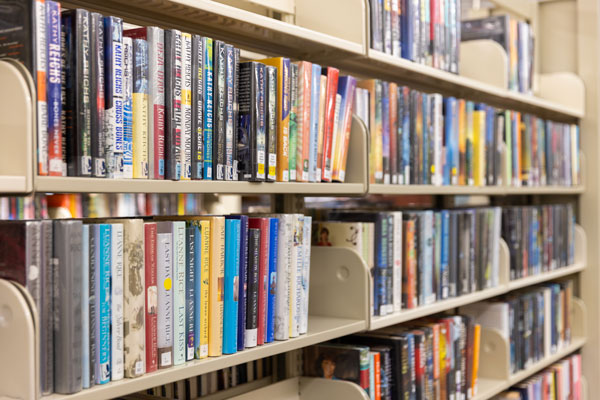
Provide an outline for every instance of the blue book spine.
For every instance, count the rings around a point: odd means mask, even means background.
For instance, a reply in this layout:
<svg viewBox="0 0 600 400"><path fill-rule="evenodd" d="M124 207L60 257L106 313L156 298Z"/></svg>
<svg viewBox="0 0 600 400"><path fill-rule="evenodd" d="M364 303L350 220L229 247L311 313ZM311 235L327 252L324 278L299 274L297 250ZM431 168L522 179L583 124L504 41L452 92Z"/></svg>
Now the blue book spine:
<svg viewBox="0 0 600 400"><path fill-rule="evenodd" d="M204 174L203 178L206 180L213 180L213 150L213 100L213 40L210 38L201 38L204 42L203 70L204 74L204 93L205 97L204 112L204 126L203 139L204 143L203 147L204 161Z"/></svg>
<svg viewBox="0 0 600 400"><path fill-rule="evenodd" d="M224 306L223 329L223 354L232 354L237 352L238 318L238 292L240 240L240 221L235 219L226 219L225 224L225 264L224 287Z"/></svg>
<svg viewBox="0 0 600 400"><path fill-rule="evenodd" d="M320 88L321 66L313 63L312 68L311 95L310 126L309 155L309 182L316 182L317 178L316 174L317 166L318 138L319 113L320 103Z"/></svg>
<svg viewBox="0 0 600 400"><path fill-rule="evenodd" d="M484 185L489 185L496 184L495 180L495 176L498 172L494 171L495 163L493 153L495 151L494 146L494 132L496 128L495 123L495 111L493 107L489 106L485 106L486 114L486 120L485 124L486 132L485 153L486 161L486 172L485 178ZM539 148L541 146L538 144ZM539 144L539 137L538 142Z"/></svg>
<svg viewBox="0 0 600 400"><path fill-rule="evenodd" d="M62 68L61 49L61 28L60 5L54 1L46 1L46 15L47 63L47 104L48 110L47 114L48 122L48 153L49 171L50 175L62 175L63 170L61 153L62 147L61 115L62 111L61 88L61 72Z"/></svg>
<svg viewBox="0 0 600 400"><path fill-rule="evenodd" d="M191 225L186 228L186 361L194 359L195 339L195 331L196 325L195 321L196 317L195 303L196 293L196 254L197 244L196 235L199 229L195 226Z"/></svg>
<svg viewBox="0 0 600 400"><path fill-rule="evenodd" d="M201 320L201 283L201 247L202 233L198 226L193 225L194 231L194 348L198 350L200 346Z"/></svg>
<svg viewBox="0 0 600 400"><path fill-rule="evenodd" d="M453 152L454 150L452 146L453 126L453 121L452 104L454 99L451 97L446 97L444 100L444 124L444 130L446 149L446 162L444 163L443 176L443 185L451 185L451 177L453 165Z"/></svg>
<svg viewBox="0 0 600 400"><path fill-rule="evenodd" d="M402 118L402 171L404 175L404 184L410 184L410 135L411 131L410 120L410 109L409 92L403 88L402 95L403 101L403 105L402 116L399 115L399 118Z"/></svg>
<svg viewBox="0 0 600 400"><path fill-rule="evenodd" d="M268 343L273 342L274 338L274 322L275 300L277 281L277 264L279 224L278 218L270 218L269 231L269 261L268 284L269 286L267 296L267 325L265 342Z"/></svg>
<svg viewBox="0 0 600 400"><path fill-rule="evenodd" d="M186 268L186 230L184 221L172 222L173 247L173 285L174 289L173 294L173 359L174 365L179 365L184 363L186 359Z"/></svg>
<svg viewBox="0 0 600 400"><path fill-rule="evenodd" d="M103 384L110 382L111 372L110 360L111 358L111 334L110 330L111 318L111 301L110 297L111 289L110 283L111 277L111 228L110 224L99 224L94 226L97 246L95 253L97 258L96 267L97 274L96 279L96 315L97 319L96 324L96 363L95 367L96 371L97 384Z"/></svg>
<svg viewBox="0 0 600 400"><path fill-rule="evenodd" d="M442 210L441 213L441 274L441 299L445 299L449 297L449 234L450 214L448 210Z"/></svg>
<svg viewBox="0 0 600 400"><path fill-rule="evenodd" d="M82 386L84 389L90 387L90 335L89 308L84 300L82 310ZM90 277L89 260L89 225L82 225L82 299L87 300L89 297L89 281Z"/></svg>
<svg viewBox="0 0 600 400"><path fill-rule="evenodd" d="M238 351L244 350L245 346L246 307L247 286L248 252L248 217L243 215L239 216L240 222L240 251L239 262L238 307L237 345Z"/></svg>
<svg viewBox="0 0 600 400"><path fill-rule="evenodd" d="M123 178L129 179L133 178L133 40L129 37L123 37L123 126Z"/></svg>

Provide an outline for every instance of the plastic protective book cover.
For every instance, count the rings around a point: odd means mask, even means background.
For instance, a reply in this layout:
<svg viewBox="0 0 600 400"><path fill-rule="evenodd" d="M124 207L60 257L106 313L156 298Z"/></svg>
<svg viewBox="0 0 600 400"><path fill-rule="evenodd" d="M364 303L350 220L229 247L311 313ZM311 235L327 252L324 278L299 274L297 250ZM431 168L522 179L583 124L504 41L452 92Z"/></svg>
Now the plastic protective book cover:
<svg viewBox="0 0 600 400"><path fill-rule="evenodd" d="M194 75L192 72L192 36L188 33L181 33L182 45L181 70L182 73L181 80L181 115L182 119L181 132L181 171L180 180L190 180L192 176L192 128L193 124L192 119L192 76Z"/></svg>
<svg viewBox="0 0 600 400"><path fill-rule="evenodd" d="M381 131L382 139L382 150L383 184L391 184L390 175L391 170L390 161L390 97L389 82L381 82L381 109L382 133Z"/></svg>
<svg viewBox="0 0 600 400"><path fill-rule="evenodd" d="M215 172L214 180L225 180L225 159L226 121L226 44L221 41L215 40L214 45L213 63L214 71L214 83L213 87L214 115L213 123L214 128L213 141L213 168Z"/></svg>
<svg viewBox="0 0 600 400"><path fill-rule="evenodd" d="M333 142L335 122L336 97L338 90L339 70L332 67L328 67L322 72L327 74L327 85L325 99L324 131L321 166L322 170L321 181L331 182L332 178L333 150Z"/></svg>
<svg viewBox="0 0 600 400"><path fill-rule="evenodd" d="M33 46L34 52L33 61L34 65L32 73L37 92L36 100L37 124L37 153L38 171L39 175L48 175L48 123L47 83L46 80L48 71L47 52L46 8L44 0L36 0L34 3L32 18L33 18ZM89 32L83 33L89 35Z"/></svg>
<svg viewBox="0 0 600 400"><path fill-rule="evenodd" d="M53 347L53 325L54 321L52 317L53 275L52 265L53 261L53 221L44 219L41 223L41 255L40 284L41 288L40 329L40 354L41 376L41 385L40 390L44 394L53 392L54 364ZM90 287L88 292L90 295L89 301L83 306L88 306L89 310L90 326L89 330L90 334L90 381L92 385L95 383L95 375L94 371L95 359L95 315L94 277L92 268L92 260L90 260L90 276L89 281Z"/></svg>
<svg viewBox="0 0 600 400"><path fill-rule="evenodd" d="M276 293L274 319L274 336L275 340L285 340L289 339L290 292L292 289L290 286L290 278L293 253L293 235L294 231L293 222L293 215L289 214L278 214L273 216L279 218L278 231L277 277L276 284Z"/></svg>
<svg viewBox="0 0 600 400"><path fill-rule="evenodd" d="M90 106L89 68L90 56L89 49L90 43L89 14L86 10L76 9L64 11L61 20L66 48L68 62L65 66L66 84L66 102L65 113L66 117L65 124L67 141L66 145L67 171L69 176L91 176L91 148L90 127L91 123Z"/></svg>
<svg viewBox="0 0 600 400"><path fill-rule="evenodd" d="M123 314L123 240L123 224L111 223L111 275L110 288L111 286L110 298L111 310L110 308L111 330L110 342L111 346L111 381L121 380L124 375L124 355L123 351L124 347Z"/></svg>
<svg viewBox="0 0 600 400"><path fill-rule="evenodd" d="M53 313L56 318L54 344L54 392L64 394L70 394L82 390L82 320L81 316L82 296L82 270L81 266L82 252L82 221L54 221L54 244L55 272L53 278L55 282L61 282L61 285L55 285L53 296Z"/></svg>
<svg viewBox="0 0 600 400"><path fill-rule="evenodd" d="M290 63L290 97L289 142L289 181L296 181L297 152L298 126L298 114L300 110L300 106L298 93L299 87L299 67L297 63Z"/></svg>
<svg viewBox="0 0 600 400"><path fill-rule="evenodd" d="M186 346L185 357L187 362L195 358L195 326L196 328L195 318L196 314L195 309L195 302L196 296L195 292L196 286L196 259L197 261L196 253L200 239L195 238L200 233L197 227L189 224L186 228L186 254L185 289L186 293L185 308Z"/></svg>
<svg viewBox="0 0 600 400"><path fill-rule="evenodd" d="M298 66L298 100L297 123L296 153L296 181L304 182L308 181L309 152L310 148L310 123L311 99L312 64L305 61L296 62Z"/></svg>
<svg viewBox="0 0 600 400"><path fill-rule="evenodd" d="M338 121L338 129L334 131L332 143L332 181L344 182L348 153L352 121L352 112L355 99L356 79L351 76L343 76L339 78L338 87L338 95L341 95L341 100Z"/></svg>
<svg viewBox="0 0 600 400"><path fill-rule="evenodd" d="M198 359L208 357L209 329L208 321L209 307L209 284L211 241L211 224L209 220L193 220L188 223L197 228L195 235L196 243L195 250L195 265L196 269L195 274L195 323L194 332L195 358Z"/></svg>
<svg viewBox="0 0 600 400"><path fill-rule="evenodd" d="M132 106L133 122L132 126L133 130L133 178L141 178L146 179L149 177L148 158L149 160L148 145L149 140L148 133L148 73L149 69L148 50L148 41L141 39L133 39L133 83Z"/></svg>
<svg viewBox="0 0 600 400"><path fill-rule="evenodd" d="M309 121L310 125L308 169L308 181L313 182L318 181L316 176L317 170L318 144L319 130L319 119L321 99L320 93L321 83L321 66L317 64L312 64L312 68L310 88L310 94L311 98L310 103L310 117Z"/></svg>
<svg viewBox="0 0 600 400"><path fill-rule="evenodd" d="M311 346L304 350L304 375L308 376L339 380L345 380L353 382L368 390L369 373L368 368L368 347L351 345L325 343Z"/></svg>
<svg viewBox="0 0 600 400"><path fill-rule="evenodd" d="M238 316L239 284L240 244L240 220L227 218L225 221L225 258L224 307L223 330L223 354L232 354L237 352Z"/></svg>
<svg viewBox="0 0 600 400"><path fill-rule="evenodd" d="M191 134L192 166L192 179L203 179L204 175L203 135L204 131L204 115L205 97L204 92L205 78L203 63L204 65L205 41L200 35L192 35L192 54L191 77L192 81L191 96L192 112L191 116L192 130Z"/></svg>
<svg viewBox="0 0 600 400"><path fill-rule="evenodd" d="M304 218L303 214L293 214L293 239L292 261L290 265L289 284L290 301L289 320L289 334L291 338L298 336L299 319L299 315L301 308L301 286L304 250L303 248Z"/></svg>
<svg viewBox="0 0 600 400"><path fill-rule="evenodd" d="M277 106L277 94L279 89L277 85L277 68L272 66L266 66L266 89L265 94L266 145L266 181L276 181L277 163Z"/></svg>
<svg viewBox="0 0 600 400"><path fill-rule="evenodd" d="M156 223L144 223L144 246L145 276L144 280L145 286L145 349L146 353L145 360L146 361L145 370L147 373L155 371L158 367L157 322L158 293L157 280L157 230Z"/></svg>
<svg viewBox="0 0 600 400"><path fill-rule="evenodd" d="M173 268L173 258L172 235L171 231L164 233L157 233L157 284L158 288L157 327L158 365L159 369L169 367L173 365Z"/></svg>
<svg viewBox="0 0 600 400"><path fill-rule="evenodd" d="M406 216L403 225L404 248L403 252L404 262L404 269L402 273L402 280L403 284L402 291L402 308L412 309L418 305L416 286L416 265L417 261L416 256L417 241L416 232L416 219L412 216Z"/></svg>
<svg viewBox="0 0 600 400"><path fill-rule="evenodd" d="M48 175L63 176L62 153L62 123L61 116L62 112L61 85L62 62L61 47L62 38L61 31L61 17L60 4L54 1L47 0L45 4L45 33L47 42L46 57L47 62L46 81L47 119L47 147ZM98 58L94 54L96 36L94 28L102 24L101 17L96 14L91 14L90 21L91 36L90 47L91 60L90 69L90 77L97 76L92 74L93 60ZM93 86L99 82L91 78L90 84L92 107L93 107L95 99ZM103 95L104 87L101 88L102 98L101 108L103 111ZM42 151L43 147L38 146L38 151Z"/></svg>
<svg viewBox="0 0 600 400"><path fill-rule="evenodd" d="M240 221L239 256L238 298L237 323L237 350L242 351L245 347L246 312L247 300L247 280L249 256L248 249L248 236L249 220L247 215L231 215L226 217L229 219L235 219Z"/></svg>
<svg viewBox="0 0 600 400"><path fill-rule="evenodd" d="M105 177L107 172L106 165L106 137L107 133L104 128L105 120L105 46L105 40L103 16L97 13L90 13L90 101L91 123L90 128L91 144L92 166L92 175L96 177ZM56 152L57 160L60 155L61 149ZM57 111L54 107L51 111ZM52 166L51 169L58 168ZM45 4L49 5L50 1Z"/></svg>
<svg viewBox="0 0 600 400"><path fill-rule="evenodd" d="M389 152L390 174L390 182L393 184L398 184L398 106L398 88L397 84L390 82L388 85L389 111Z"/></svg>
<svg viewBox="0 0 600 400"><path fill-rule="evenodd" d="M186 358L186 326L185 321L186 299L186 281L185 277L186 271L186 234L185 221L174 221L165 223L172 224L173 246L173 336L173 347L174 365L178 365L184 363ZM163 222L158 222L158 232L166 232L165 228L162 226Z"/></svg>
<svg viewBox="0 0 600 400"><path fill-rule="evenodd" d="M326 92L327 90L327 81L326 66L320 71L326 73L320 75L319 96L318 128L316 147L316 166L315 181L320 182L322 175L323 146L325 119Z"/></svg>
<svg viewBox="0 0 600 400"><path fill-rule="evenodd" d="M410 137L411 127L411 117L410 119L411 104L410 89L404 85L401 90L401 94L402 102L399 98L399 105L402 104L402 123L401 156L402 160L401 165L401 178L403 175L403 181L398 182L402 184L410 184L411 168L411 141ZM400 112L399 117L400 119Z"/></svg>
<svg viewBox="0 0 600 400"><path fill-rule="evenodd" d="M225 112L225 146L224 148L225 180L232 181L234 177L235 143L235 128L237 128L237 122L234 124L234 95L236 91L234 85L236 68L235 61L235 53L232 45L226 45L225 55L226 59L225 67L226 71Z"/></svg>
<svg viewBox="0 0 600 400"><path fill-rule="evenodd" d="M123 37L122 19L114 17L104 17L104 49L105 57L104 62L105 72L104 76L105 88L105 109L104 116L105 150L107 177L112 178L119 178L122 176L123 161L123 137L124 133L123 118L123 104L124 100L123 83L122 79L123 75Z"/></svg>
<svg viewBox="0 0 600 400"><path fill-rule="evenodd" d="M249 348L257 346L258 322L258 301L260 253L260 229L248 228L248 252L247 297L246 322L245 339L245 347Z"/></svg>
<svg viewBox="0 0 600 400"><path fill-rule="evenodd" d="M25 2L17 0L5 0L0 6L0 24L1 28L0 49L0 58L12 58L21 61L32 74L32 76L38 76L34 70L35 36L34 32L38 28L36 24L36 19L37 9L44 4L43 2L29 1Z"/></svg>
<svg viewBox="0 0 600 400"><path fill-rule="evenodd" d="M94 251L95 257L95 294L95 313L96 325L95 334L95 347L96 351L95 358L96 362L94 366L96 379L95 383L100 384L107 383L110 379L111 364L110 363L110 298L111 262L111 228L110 224L97 224L93 226L95 247Z"/></svg>
<svg viewBox="0 0 600 400"><path fill-rule="evenodd" d="M265 217L261 218L249 218L249 228L258 229L260 232L259 265L258 290L258 307L257 330L257 344L260 345L264 344L265 338L265 334L267 306L267 292L268 286L267 279L269 264L269 219Z"/></svg>
<svg viewBox="0 0 600 400"><path fill-rule="evenodd" d="M203 89L205 100L203 110L203 115L204 119L203 126L203 154L204 162L203 178L209 180L213 179L213 145L214 123L214 99L213 95L214 87L213 62L213 40L210 38L203 37L203 63L202 67L204 76Z"/></svg>
<svg viewBox="0 0 600 400"><path fill-rule="evenodd" d="M81 264L82 270L82 281L81 296L82 302L81 306L82 314L81 320L82 328L82 354L81 358L82 368L82 387L85 389L90 387L90 367L91 369L90 360L90 309L87 301L90 295L89 291L90 285L90 255L89 251L90 247L89 236L90 229L89 225L82 225L82 245L81 249L82 255L82 260ZM41 245L42 238L38 235L35 239ZM37 306L41 312L42 305L38 303ZM40 322L42 316L40 314Z"/></svg>
<svg viewBox="0 0 600 400"><path fill-rule="evenodd" d="M279 219L271 217L269 220L269 258L268 281L267 307L266 326L266 335L265 342L268 343L273 342L275 333L274 329L275 317L275 311L277 283L277 269L279 246Z"/></svg>
<svg viewBox="0 0 600 400"><path fill-rule="evenodd" d="M123 36L123 74L122 78L123 92L123 170L121 178L129 179L133 178L133 116L132 112L133 100L133 44L132 38Z"/></svg>
<svg viewBox="0 0 600 400"><path fill-rule="evenodd" d="M383 27L382 23L383 19L383 0L371 0L369 2L370 8L371 46L374 50L383 51Z"/></svg>
<svg viewBox="0 0 600 400"><path fill-rule="evenodd" d="M26 263L27 252L26 245L26 223L23 221L2 221L0 224L0 277L17 282L26 288L27 284L29 273L29 267Z"/></svg>
<svg viewBox="0 0 600 400"><path fill-rule="evenodd" d="M236 181L239 180L239 171L237 157L237 145L236 141L239 122L239 80L240 48L233 48L233 75L234 73L233 82L233 124L232 128L233 132L232 134L234 142L232 147L233 155L232 153L233 171L232 180Z"/></svg>
<svg viewBox="0 0 600 400"><path fill-rule="evenodd" d="M177 30L165 30L164 35L165 51L164 55L165 85L165 101L166 105L165 122L165 178L173 180L179 180L181 175L181 152L182 118L181 98L182 82L182 39L181 32Z"/></svg>
<svg viewBox="0 0 600 400"><path fill-rule="evenodd" d="M303 253L302 258L303 262L301 267L299 266L301 276L299 277L298 282L300 293L300 307L298 313L298 334L301 335L307 333L308 327L308 317L309 295L310 271L311 243L312 231L312 216L304 216L302 249Z"/></svg>

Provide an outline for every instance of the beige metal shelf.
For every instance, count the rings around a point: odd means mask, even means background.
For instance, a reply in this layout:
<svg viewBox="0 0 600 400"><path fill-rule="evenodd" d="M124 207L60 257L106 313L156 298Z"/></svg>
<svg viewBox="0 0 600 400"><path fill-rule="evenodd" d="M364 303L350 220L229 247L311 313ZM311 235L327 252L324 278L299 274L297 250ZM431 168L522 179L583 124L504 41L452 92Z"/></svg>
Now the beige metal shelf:
<svg viewBox="0 0 600 400"><path fill-rule="evenodd" d="M476 187L468 186L446 186L424 185L403 185L381 184L369 184L369 194L404 195L463 195L467 196L474 195L491 195L495 196L514 195L545 195L549 194L564 195L573 195L582 194L585 189L583 185L573 186L541 186L535 187L525 186L521 187L491 186Z"/></svg>
<svg viewBox="0 0 600 400"><path fill-rule="evenodd" d="M509 291L515 290L521 288L534 285L577 273L582 271L585 269L586 265L582 263L578 263L571 266L565 267L551 271L531 276L510 281L507 286Z"/></svg>
<svg viewBox="0 0 600 400"><path fill-rule="evenodd" d="M237 396L232 398L232 400L250 400L275 399L298 400L328 400L336 398L350 400L368 400L369 398L365 390L353 382L341 380L335 380L320 378L296 377L279 382L254 391Z"/></svg>

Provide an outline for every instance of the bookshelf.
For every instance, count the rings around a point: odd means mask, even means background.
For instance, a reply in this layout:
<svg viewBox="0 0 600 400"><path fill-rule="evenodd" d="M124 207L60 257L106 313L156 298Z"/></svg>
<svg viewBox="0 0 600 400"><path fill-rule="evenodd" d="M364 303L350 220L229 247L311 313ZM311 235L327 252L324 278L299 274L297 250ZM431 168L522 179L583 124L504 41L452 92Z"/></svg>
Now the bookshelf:
<svg viewBox="0 0 600 400"><path fill-rule="evenodd" d="M16 62L0 61L0 84L10 96L0 96L0 137L4 144L0 150L0 194L23 194L35 192L68 193L180 193L281 194L291 199L298 195L357 196L368 194L394 195L533 196L561 195L578 200L578 226L576 232L576 263L568 267L510 282L506 243L502 245L501 281L498 287L379 318L370 317L370 282L368 269L357 253L347 249L312 248L309 332L304 336L247 350L233 355L195 361L133 379L126 379L85 390L71 396L51 395L45 399L98 399L125 395L148 388L362 331L375 329L438 313L546 281L579 274L580 298L573 306L574 333L572 342L557 353L512 376L507 369L498 369L495 374L482 368L476 400L488 399L567 355L584 347L584 375L598 376L597 361L600 357L600 323L597 317L600 307L600 273L597 268L586 268L588 260L598 260L600 252L596 242L599 235L597 156L600 152L597 115L598 105L595 91L582 89L596 87L598 82L598 5L591 0L543 2L544 13L533 12L532 16L556 16L555 3L570 3L572 16L578 17L573 38L557 42L554 56L540 55L546 71L541 69L538 82L539 97L512 92L502 87L501 69L478 76L457 75L387 55L369 48L368 0L296 1L295 25L209 0L72 0L61 3L68 7L79 7L123 17L127 22L175 28L218 38L260 54L287 56L337 66L360 76L393 80L419 88L472 99L565 122L580 121L582 146L590 157L582 164L586 177L585 184L573 187L452 187L415 185L411 186L368 184L368 130L358 118L353 119L347 176L345 184L267 183L196 181L191 182L40 177L34 171L35 92L30 74ZM16 285L0 279L0 317L9 323L0 326L0 353L16 362L0 363L0 397L40 398L34 383L38 380L39 351L36 338L38 324L30 296ZM330 398L339 396L366 400L365 393L348 383L296 378L257 389L255 384L240 399L286 396L290 398ZM483 353L481 365L507 366L508 343L495 332L484 332L481 346L491 351ZM567 46L578 46L576 75L555 72L551 61ZM538 35L543 38L551 29L540 21ZM467 50L461 64L477 63ZM345 19L329 17L343 6ZM499 50L489 43L479 43L493 54ZM590 380L591 394L597 391L598 383ZM586 233L591 242L588 247Z"/></svg>

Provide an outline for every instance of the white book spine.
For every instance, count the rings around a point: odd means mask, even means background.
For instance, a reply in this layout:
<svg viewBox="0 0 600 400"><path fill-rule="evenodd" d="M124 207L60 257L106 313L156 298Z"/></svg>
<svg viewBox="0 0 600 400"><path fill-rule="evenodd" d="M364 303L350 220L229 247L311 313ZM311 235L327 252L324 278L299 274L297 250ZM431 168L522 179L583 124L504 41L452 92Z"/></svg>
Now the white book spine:
<svg viewBox="0 0 600 400"><path fill-rule="evenodd" d="M106 147L105 156L107 160L107 178L121 178L123 174L122 168L123 164L123 54L122 26L116 18L112 18L112 31L105 32L105 36L106 40L112 42L108 45L112 47L112 54L111 58L105 60L105 67L108 62L112 67L112 74L105 74L105 83L112 86L112 99L108 98L104 99L108 102L112 101L112 107L105 109L104 117L105 143Z"/></svg>
<svg viewBox="0 0 600 400"><path fill-rule="evenodd" d="M158 297L157 328L158 363L160 368L168 367L172 365L173 329L173 300L172 279L173 275L172 266L172 235L169 233L161 233L157 235L158 250L157 248L157 275Z"/></svg>
<svg viewBox="0 0 600 400"><path fill-rule="evenodd" d="M293 226L292 215L278 215L279 221L278 244L277 271L277 276L274 321L274 335L276 340L285 340L289 339L289 274L292 255L292 242Z"/></svg>
<svg viewBox="0 0 600 400"><path fill-rule="evenodd" d="M123 37L123 162L122 179L133 179L133 128L132 119L133 73L133 43L131 37Z"/></svg>
<svg viewBox="0 0 600 400"><path fill-rule="evenodd" d="M402 290L402 254L403 242L402 233L403 229L402 212L392 212L393 222L393 278L393 312L396 313L400 312L401 308Z"/></svg>
<svg viewBox="0 0 600 400"><path fill-rule="evenodd" d="M46 28L46 9L44 0L36 0L34 12L35 14L35 44L36 48L35 57L35 66L38 91L45 88L46 84L47 59ZM44 89L43 93L39 93L37 97L37 127L38 159L39 175L48 175L48 141L47 126L48 122L46 94Z"/></svg>
<svg viewBox="0 0 600 400"><path fill-rule="evenodd" d="M304 249L303 250L304 216L300 214L293 214L293 242L292 261L290 266L289 283L290 302L289 329L289 333L290 337L297 337L299 334L299 316L301 305L301 285Z"/></svg>
<svg viewBox="0 0 600 400"><path fill-rule="evenodd" d="M185 282L186 256L186 230L184 221L173 222L173 278L174 287L173 298L173 328L174 333L173 344L174 365L184 364L186 358L186 335L185 314L186 306L185 302L186 298Z"/></svg>
<svg viewBox="0 0 600 400"><path fill-rule="evenodd" d="M182 80L181 103L181 113L182 117L181 130L182 134L181 141L182 145L180 154L181 168L181 180L191 180L192 151L191 147L192 139L192 103L191 99L192 95L192 41L190 33L181 33L182 43L182 55L181 60Z"/></svg>
<svg viewBox="0 0 600 400"><path fill-rule="evenodd" d="M111 375L111 381L121 380L124 376L123 343L124 343L123 320L123 224L111 224L111 230L112 234L111 243L112 254L111 261L111 364L112 368Z"/></svg>
<svg viewBox="0 0 600 400"><path fill-rule="evenodd" d="M149 173L150 180L159 177L164 177L164 125L165 121L164 108L165 104L164 69L164 32L161 28L155 27L148 27L148 63L149 67L148 96L148 151Z"/></svg>
<svg viewBox="0 0 600 400"><path fill-rule="evenodd" d="M310 266L312 222L312 217L308 216L304 216L303 249L304 254L303 257L302 276L301 285L301 309L299 319L299 324L298 333L302 335L307 333L308 323L309 288L310 272Z"/></svg>
<svg viewBox="0 0 600 400"><path fill-rule="evenodd" d="M90 277L89 262L89 225L82 225L82 299L85 300L82 307L82 387L85 389L90 387L90 330L89 309L87 301L89 297L89 281Z"/></svg>

